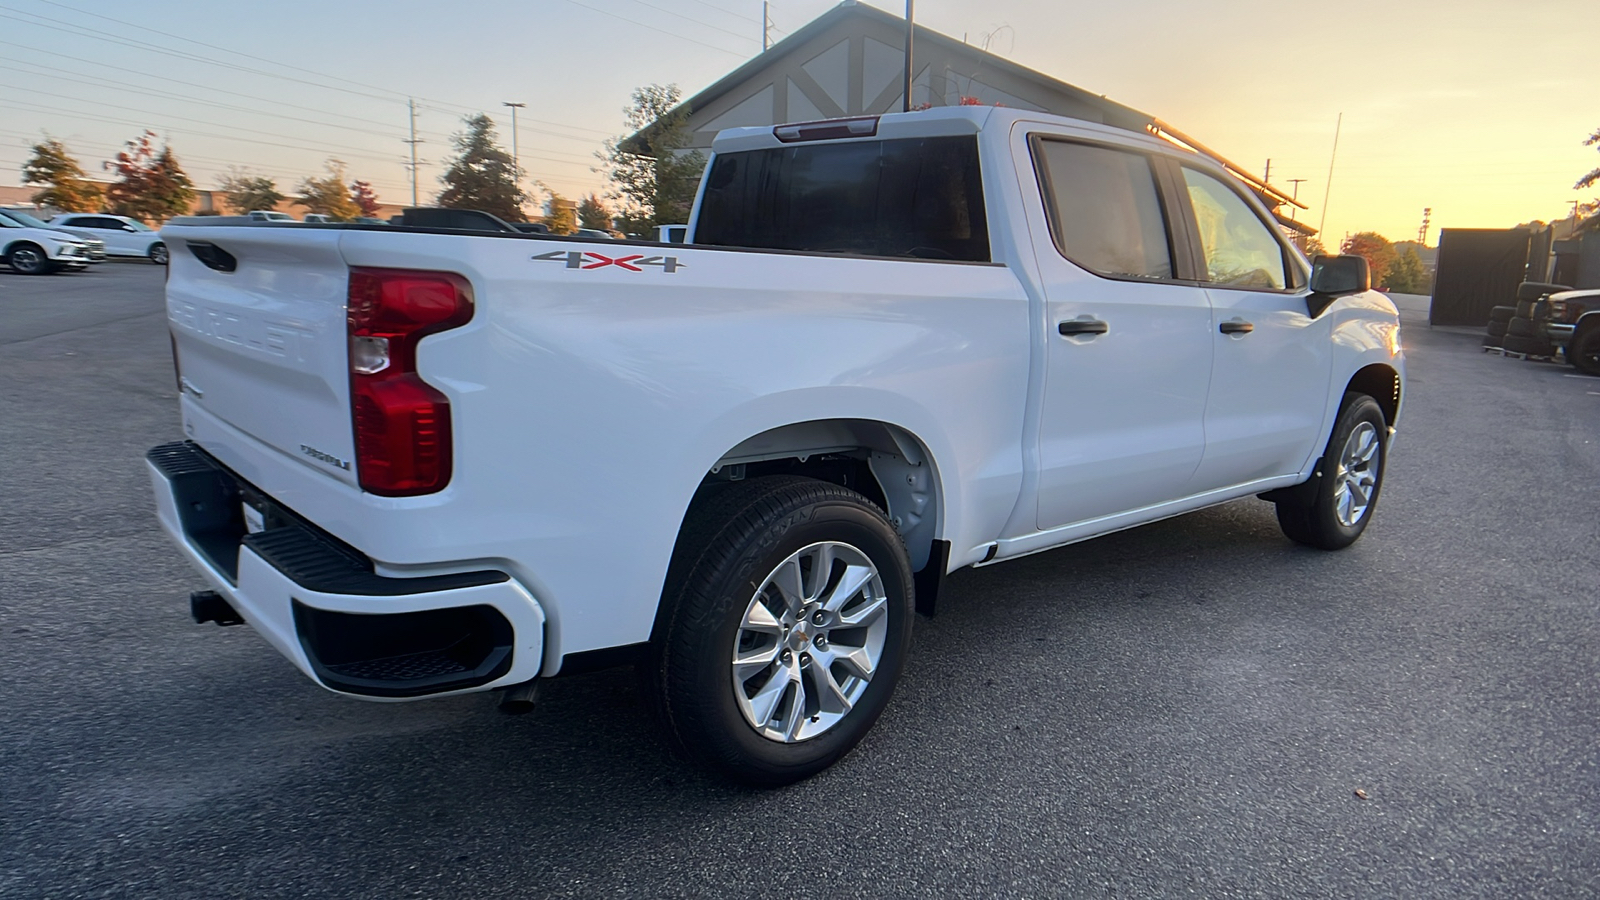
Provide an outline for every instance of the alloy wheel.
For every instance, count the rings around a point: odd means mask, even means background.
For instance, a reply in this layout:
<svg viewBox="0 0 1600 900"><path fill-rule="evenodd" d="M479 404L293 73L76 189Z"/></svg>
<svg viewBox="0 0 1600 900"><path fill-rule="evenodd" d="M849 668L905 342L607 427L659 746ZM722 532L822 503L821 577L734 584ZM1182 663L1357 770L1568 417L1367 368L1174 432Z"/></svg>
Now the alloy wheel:
<svg viewBox="0 0 1600 900"><path fill-rule="evenodd" d="M731 661L732 685L737 703L747 722L766 739L792 744L825 734L845 718L867 689L882 658L888 626L888 600L879 570L861 550L842 542L818 542L797 550L770 572L750 600L737 628Z"/></svg>
<svg viewBox="0 0 1600 900"><path fill-rule="evenodd" d="M1353 527L1365 516L1371 505L1381 464L1381 447L1374 424L1365 421L1358 424L1348 437L1341 452L1335 478L1334 504L1336 518L1344 526Z"/></svg>
<svg viewBox="0 0 1600 900"><path fill-rule="evenodd" d="M44 267L44 257L36 250L30 247L17 247L9 254L9 262L13 269L25 274L34 274Z"/></svg>

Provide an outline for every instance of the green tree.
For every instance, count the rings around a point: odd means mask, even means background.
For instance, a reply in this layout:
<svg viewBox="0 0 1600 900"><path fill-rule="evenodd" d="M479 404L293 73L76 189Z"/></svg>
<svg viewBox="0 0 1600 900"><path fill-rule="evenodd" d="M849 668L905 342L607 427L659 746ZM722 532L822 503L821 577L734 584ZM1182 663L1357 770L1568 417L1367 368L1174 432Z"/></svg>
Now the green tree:
<svg viewBox="0 0 1600 900"><path fill-rule="evenodd" d="M46 136L46 139L32 146L33 157L23 165L23 184L38 184L46 187L31 196L32 203L43 206L50 206L66 212L93 212L99 207L102 194L100 187L88 181L80 165L61 141Z"/></svg>
<svg viewBox="0 0 1600 900"><path fill-rule="evenodd" d="M592 193L581 200L577 208L578 220L582 227L609 231L612 227L611 220L611 213L604 203L596 195Z"/></svg>
<svg viewBox="0 0 1600 900"><path fill-rule="evenodd" d="M1597 167L1579 179L1574 186L1574 190L1585 190L1600 183L1600 167ZM1596 198L1586 203L1580 203L1578 210L1580 214L1588 215L1600 212L1600 198ZM1600 129L1598 129L1583 141L1584 146L1593 146L1600 150ZM1599 217L1594 221L1600 221Z"/></svg>
<svg viewBox="0 0 1600 900"><path fill-rule="evenodd" d="M111 212L148 222L157 222L188 212L195 198L194 184L183 170L169 146L163 144L158 150L154 143L157 133L147 130L138 137L127 142L115 159L105 164L118 178L105 192Z"/></svg>
<svg viewBox="0 0 1600 900"><path fill-rule="evenodd" d="M576 205L552 190L547 201L544 223L552 234L567 235L575 233L579 226Z"/></svg>
<svg viewBox="0 0 1600 900"><path fill-rule="evenodd" d="M1398 262L1398 256L1389 240L1374 232L1362 232L1349 236L1341 246L1341 253L1358 255L1367 258L1372 286L1385 286L1388 274L1394 269Z"/></svg>
<svg viewBox="0 0 1600 900"><path fill-rule="evenodd" d="M631 105L623 110L629 134L605 141L601 169L614 186L605 196L617 203L618 216L625 232L651 231L656 225L687 223L705 158L700 152L686 150L690 137L686 124L691 109L681 102L681 92L677 85L651 85L634 90Z"/></svg>
<svg viewBox="0 0 1600 900"><path fill-rule="evenodd" d="M464 118L466 130L451 137L456 153L440 180L447 187L437 197L438 204L444 207L481 210L511 222L524 220L522 205L528 198L519 186L516 167L510 155L496 143L494 125L489 117L482 113Z"/></svg>
<svg viewBox="0 0 1600 900"><path fill-rule="evenodd" d="M1408 246L1403 252L1399 253L1393 270L1389 272L1383 286L1393 291L1401 293L1420 294L1428 293L1430 289L1430 280L1429 275L1415 247Z"/></svg>
<svg viewBox="0 0 1600 900"><path fill-rule="evenodd" d="M264 176L252 175L247 169L233 168L220 182L221 189L227 196L227 204L236 212L241 214L256 210L273 210L287 197L278 191L273 180Z"/></svg>
<svg viewBox="0 0 1600 900"><path fill-rule="evenodd" d="M348 221L361 215L361 210L354 201L346 184L347 176L344 162L331 158L325 162L326 175L320 178L307 177L299 184L299 193L294 202L312 213L326 215L337 221Z"/></svg>

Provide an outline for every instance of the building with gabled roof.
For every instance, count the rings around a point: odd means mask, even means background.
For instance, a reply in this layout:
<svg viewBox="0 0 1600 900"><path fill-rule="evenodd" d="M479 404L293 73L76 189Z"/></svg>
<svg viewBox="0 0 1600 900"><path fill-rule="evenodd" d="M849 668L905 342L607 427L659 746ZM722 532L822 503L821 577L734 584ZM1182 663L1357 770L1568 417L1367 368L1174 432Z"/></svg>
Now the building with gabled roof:
<svg viewBox="0 0 1600 900"><path fill-rule="evenodd" d="M845 0L684 102L688 107L689 149L708 150L717 132L730 127L771 125L900 111L903 107L905 19L854 0ZM910 106L954 106L965 102L1045 112L1158 135L1218 160L1260 196L1269 209L1303 205L1155 117L922 26L914 26L913 59L915 70ZM1305 235L1316 231L1281 214L1277 218L1287 228Z"/></svg>

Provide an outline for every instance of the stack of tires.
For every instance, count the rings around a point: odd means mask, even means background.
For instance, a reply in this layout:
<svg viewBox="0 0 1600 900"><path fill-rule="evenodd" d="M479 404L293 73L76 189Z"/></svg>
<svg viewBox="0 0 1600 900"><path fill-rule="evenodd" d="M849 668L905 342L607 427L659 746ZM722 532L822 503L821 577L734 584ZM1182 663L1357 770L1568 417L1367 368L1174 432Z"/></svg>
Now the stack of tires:
<svg viewBox="0 0 1600 900"><path fill-rule="evenodd" d="M1516 307L1495 307L1491 312L1490 335L1494 333L1496 316L1505 317L1504 331L1499 346L1506 353L1530 357L1550 358L1556 354L1556 348L1549 338L1546 328L1550 318L1548 294L1571 289L1566 286L1539 282L1523 282L1518 286Z"/></svg>
<svg viewBox="0 0 1600 900"><path fill-rule="evenodd" d="M1485 348L1493 350L1503 350L1504 342L1508 332L1509 323L1516 313L1516 306L1496 306L1491 309L1490 320L1487 326L1487 332L1483 342Z"/></svg>

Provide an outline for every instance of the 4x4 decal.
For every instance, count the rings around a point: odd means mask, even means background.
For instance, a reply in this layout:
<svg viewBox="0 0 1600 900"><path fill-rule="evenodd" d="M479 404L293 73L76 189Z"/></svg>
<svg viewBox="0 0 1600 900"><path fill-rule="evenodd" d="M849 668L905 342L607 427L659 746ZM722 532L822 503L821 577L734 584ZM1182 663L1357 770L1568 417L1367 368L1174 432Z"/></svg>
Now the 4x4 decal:
<svg viewBox="0 0 1600 900"><path fill-rule="evenodd" d="M678 268L686 267L674 256L646 256L642 254L614 257L610 257L591 251L554 251L530 257L537 261L564 261L567 269L579 269L590 270L613 266L639 273L646 266L659 267L665 274L673 274Z"/></svg>

